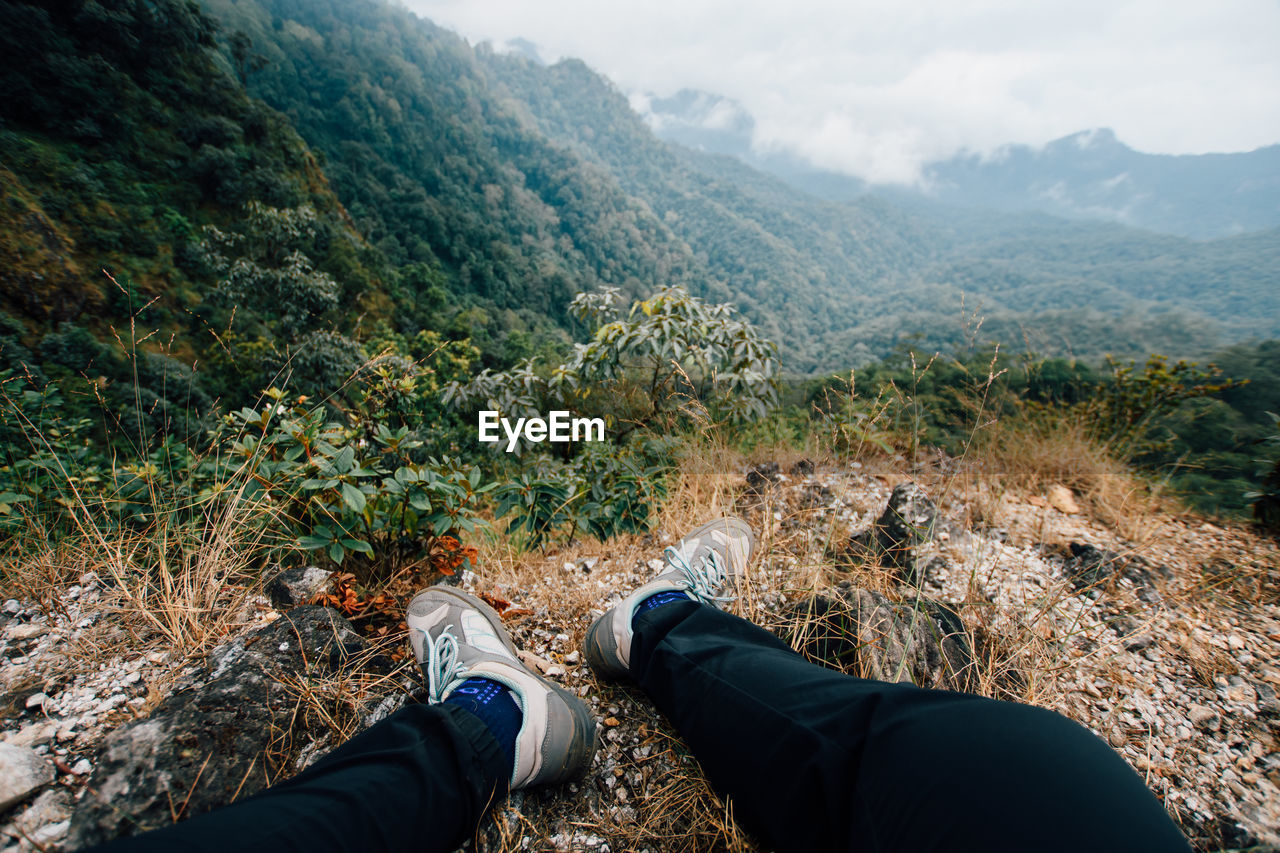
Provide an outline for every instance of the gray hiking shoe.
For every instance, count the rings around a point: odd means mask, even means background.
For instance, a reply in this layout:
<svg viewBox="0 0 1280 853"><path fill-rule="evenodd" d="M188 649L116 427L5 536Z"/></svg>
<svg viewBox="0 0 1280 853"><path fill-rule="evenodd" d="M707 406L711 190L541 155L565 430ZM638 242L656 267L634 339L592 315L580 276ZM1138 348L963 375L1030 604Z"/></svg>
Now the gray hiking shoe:
<svg viewBox="0 0 1280 853"><path fill-rule="evenodd" d="M587 769L597 748L596 723L587 706L577 697L529 669L521 662L497 612L479 599L454 587L434 586L416 595L405 614L412 648L427 681L430 701L438 704L469 677L493 679L511 690L524 715L516 743L511 789L557 783L580 777Z"/></svg>
<svg viewBox="0 0 1280 853"><path fill-rule="evenodd" d="M637 589L593 622L584 638L584 653L588 663L597 676L614 679L628 676L632 638L632 620L640 603L652 595L666 591L682 591L692 598L723 608L724 603L733 600L738 581L744 576L755 546L755 536L748 524L737 518L722 518L705 524L690 533L674 546L665 549L664 557L667 568L655 578Z"/></svg>

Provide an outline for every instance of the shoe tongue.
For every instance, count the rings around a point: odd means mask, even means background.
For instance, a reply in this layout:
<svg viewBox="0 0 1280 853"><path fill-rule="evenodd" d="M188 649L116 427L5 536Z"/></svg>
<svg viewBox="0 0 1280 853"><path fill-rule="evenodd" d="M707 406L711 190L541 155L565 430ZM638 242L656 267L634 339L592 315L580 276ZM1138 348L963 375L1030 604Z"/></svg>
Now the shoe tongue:
<svg viewBox="0 0 1280 853"><path fill-rule="evenodd" d="M698 538L695 542L685 543L674 549L688 563L691 568L698 569L705 560L717 549L713 547L719 543L719 539L715 533L709 532Z"/></svg>

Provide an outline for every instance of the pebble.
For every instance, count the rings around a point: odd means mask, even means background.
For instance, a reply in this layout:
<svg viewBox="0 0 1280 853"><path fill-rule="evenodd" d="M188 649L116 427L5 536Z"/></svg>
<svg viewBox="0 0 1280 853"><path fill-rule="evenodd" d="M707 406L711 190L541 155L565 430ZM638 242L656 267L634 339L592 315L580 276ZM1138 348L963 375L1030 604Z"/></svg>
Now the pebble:
<svg viewBox="0 0 1280 853"><path fill-rule="evenodd" d="M30 622L15 625L11 625L6 628L6 632L10 639L21 641L25 641L38 638L48 633L50 629L48 625L43 623Z"/></svg>
<svg viewBox="0 0 1280 853"><path fill-rule="evenodd" d="M54 779L54 770L51 764L28 747L16 746L8 742L0 744L0 813L25 799Z"/></svg>
<svg viewBox="0 0 1280 853"><path fill-rule="evenodd" d="M1212 731L1218 729L1220 722L1220 718L1218 712L1210 708L1198 705L1192 707L1188 714L1189 721L1196 727Z"/></svg>
<svg viewBox="0 0 1280 853"><path fill-rule="evenodd" d="M19 810L13 822L13 834L26 837L37 844L48 847L60 841L67 833L72 808L71 793L65 789L53 788L41 792L26 809ZM18 850L32 849L19 846Z"/></svg>
<svg viewBox="0 0 1280 853"><path fill-rule="evenodd" d="M16 746L29 747L41 746L52 740L57 730L57 722L47 720L30 724L8 737L5 742Z"/></svg>

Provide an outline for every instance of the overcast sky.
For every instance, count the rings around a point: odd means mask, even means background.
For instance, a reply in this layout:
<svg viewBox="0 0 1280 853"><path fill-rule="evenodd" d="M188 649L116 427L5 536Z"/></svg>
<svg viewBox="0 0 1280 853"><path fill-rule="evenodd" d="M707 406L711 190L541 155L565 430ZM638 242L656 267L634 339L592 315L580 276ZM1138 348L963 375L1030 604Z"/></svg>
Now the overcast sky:
<svg viewBox="0 0 1280 853"><path fill-rule="evenodd" d="M796 149L818 165L880 180L911 180L922 163L967 148L984 152L1009 142L1040 144L1079 130L1111 126L1122 141L1142 151L1172 153L1248 150L1280 141L1280 0L789 0L647 0L643 3L577 0L400 0L412 10L476 42L525 38L537 44L545 60L576 56L612 79L625 92L667 95L687 86L739 100L756 119L755 146Z"/></svg>

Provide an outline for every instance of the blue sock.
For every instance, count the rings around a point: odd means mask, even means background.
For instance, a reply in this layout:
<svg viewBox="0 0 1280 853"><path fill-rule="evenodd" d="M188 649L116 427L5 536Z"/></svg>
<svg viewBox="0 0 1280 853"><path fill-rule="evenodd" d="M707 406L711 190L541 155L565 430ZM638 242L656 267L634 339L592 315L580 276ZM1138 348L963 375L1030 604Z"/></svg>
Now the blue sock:
<svg viewBox="0 0 1280 853"><path fill-rule="evenodd" d="M491 679L471 676L445 698L444 703L458 705L481 719L501 746L509 768L514 768L516 739L522 724L523 716L519 703L505 685Z"/></svg>
<svg viewBox="0 0 1280 853"><path fill-rule="evenodd" d="M632 624L634 628L634 620L642 613L664 605L678 601L687 601L691 599L685 592L678 590L666 590L649 596L639 603L632 618Z"/></svg>

